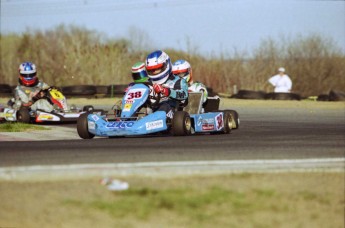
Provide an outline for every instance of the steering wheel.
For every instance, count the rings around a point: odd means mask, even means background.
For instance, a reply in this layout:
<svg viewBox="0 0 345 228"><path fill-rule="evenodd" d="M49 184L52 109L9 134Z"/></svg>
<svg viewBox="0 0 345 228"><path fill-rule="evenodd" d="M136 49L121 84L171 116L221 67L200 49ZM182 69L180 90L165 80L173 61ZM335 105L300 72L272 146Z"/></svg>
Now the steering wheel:
<svg viewBox="0 0 345 228"><path fill-rule="evenodd" d="M47 93L47 90L40 90L36 95L32 97L32 101L36 102L36 101L45 97L46 97Z"/></svg>
<svg viewBox="0 0 345 228"><path fill-rule="evenodd" d="M153 96L149 95L149 99L150 99L149 101L151 106L154 108L157 106L158 106L159 103L161 98L161 94L159 92L158 94L156 93L155 92Z"/></svg>
<svg viewBox="0 0 345 228"><path fill-rule="evenodd" d="M153 84L150 82L146 82L142 84L145 84L150 90L150 92L148 98L149 99L148 102L151 107L154 108L159 104L161 98L161 94L159 93L155 93L153 88Z"/></svg>

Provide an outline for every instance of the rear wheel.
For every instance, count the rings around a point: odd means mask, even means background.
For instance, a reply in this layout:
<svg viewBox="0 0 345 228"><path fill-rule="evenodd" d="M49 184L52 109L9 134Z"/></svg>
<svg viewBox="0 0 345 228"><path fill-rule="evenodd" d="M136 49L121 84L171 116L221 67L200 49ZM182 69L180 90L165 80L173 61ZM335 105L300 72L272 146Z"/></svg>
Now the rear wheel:
<svg viewBox="0 0 345 228"><path fill-rule="evenodd" d="M92 105L86 105L83 107L83 111L91 113L89 112L91 112L95 109L94 108Z"/></svg>
<svg viewBox="0 0 345 228"><path fill-rule="evenodd" d="M27 108L23 108L23 107L18 110L16 116L17 114L17 122L26 123L30 123L30 118L29 109Z"/></svg>
<svg viewBox="0 0 345 228"><path fill-rule="evenodd" d="M181 136L190 135L192 126L191 119L188 113L184 111L176 111L174 114L172 122L172 134L176 136Z"/></svg>
<svg viewBox="0 0 345 228"><path fill-rule="evenodd" d="M84 139L92 139L95 135L89 132L88 129L88 122L87 118L89 114L87 113L83 113L85 114L80 115L77 121L77 131L79 136Z"/></svg>
<svg viewBox="0 0 345 228"><path fill-rule="evenodd" d="M239 113L238 115L237 111L233 110L225 110L231 113L230 114L232 115L232 129L238 129L240 125Z"/></svg>
<svg viewBox="0 0 345 228"><path fill-rule="evenodd" d="M223 114L223 118L224 124L223 133L225 134L229 134L231 131L233 124L233 120L232 115L230 111L224 111Z"/></svg>

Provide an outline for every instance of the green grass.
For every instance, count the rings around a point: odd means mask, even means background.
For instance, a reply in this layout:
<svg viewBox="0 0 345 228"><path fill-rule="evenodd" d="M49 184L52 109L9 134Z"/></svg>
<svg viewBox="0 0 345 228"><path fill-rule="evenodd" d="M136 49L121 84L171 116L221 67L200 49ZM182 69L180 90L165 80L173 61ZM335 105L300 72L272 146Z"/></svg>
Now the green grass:
<svg viewBox="0 0 345 228"><path fill-rule="evenodd" d="M175 214L176 217L183 217L188 220L193 221L198 221L204 223L216 223L219 217L226 217L230 214L234 216L254 215L258 211L272 212L286 211L284 205L272 204L272 201L277 200L282 196L277 196L276 190L270 189L251 189L247 191L239 191L217 186L213 186L201 191L196 188L180 188L160 190L149 188L135 188L124 192L114 193L111 200L95 200L88 202L77 200L66 200L62 205L76 207L82 207L85 211L90 209L108 213L111 216L116 218L133 217L139 220L147 220L161 211L165 211Z"/></svg>
<svg viewBox="0 0 345 228"><path fill-rule="evenodd" d="M0 132L22 132L36 130L48 130L50 129L46 127L29 124L13 122L6 122L8 123L4 123L0 124Z"/></svg>
<svg viewBox="0 0 345 228"><path fill-rule="evenodd" d="M312 227L343 227L344 207L344 173L311 172L311 173L232 174L166 178L142 177L129 176L125 178L131 187L127 190L120 192L109 191L106 187L100 184L98 178L54 181L0 181L0 199L2 203L0 210L0 217L1 225L7 227L48 227L52 224L56 227L196 227Z"/></svg>

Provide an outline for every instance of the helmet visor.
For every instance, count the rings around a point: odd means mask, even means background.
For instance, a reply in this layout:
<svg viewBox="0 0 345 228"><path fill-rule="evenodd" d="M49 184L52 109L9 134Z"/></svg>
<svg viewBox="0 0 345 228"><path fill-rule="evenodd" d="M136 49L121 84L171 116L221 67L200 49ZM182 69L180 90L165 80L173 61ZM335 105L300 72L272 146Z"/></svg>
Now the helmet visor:
<svg viewBox="0 0 345 228"><path fill-rule="evenodd" d="M173 74L182 78L183 78L189 75L189 69L182 69L184 70L179 70L173 71Z"/></svg>
<svg viewBox="0 0 345 228"><path fill-rule="evenodd" d="M140 81L147 80L148 77L146 71L142 71L138 72L132 73L132 77L135 82Z"/></svg>
<svg viewBox="0 0 345 228"><path fill-rule="evenodd" d="M154 66L149 67L151 66L147 66L147 73L150 75L157 75L165 71L167 67L167 63L161 63L163 64L159 64Z"/></svg>
<svg viewBox="0 0 345 228"><path fill-rule="evenodd" d="M26 79L33 79L36 75L36 71L35 73L27 74L22 74L21 72L20 76Z"/></svg>

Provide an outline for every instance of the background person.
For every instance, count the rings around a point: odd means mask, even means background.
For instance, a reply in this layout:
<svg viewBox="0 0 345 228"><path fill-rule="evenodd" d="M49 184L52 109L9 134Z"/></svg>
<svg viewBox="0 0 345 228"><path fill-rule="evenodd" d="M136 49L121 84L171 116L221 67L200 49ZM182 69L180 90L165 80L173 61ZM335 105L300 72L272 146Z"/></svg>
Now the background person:
<svg viewBox="0 0 345 228"><path fill-rule="evenodd" d="M292 82L290 78L286 73L285 75L285 68L281 67L278 70L278 74L271 77L268 81L271 84L275 87L274 90L275 93L290 93L291 91L292 86Z"/></svg>

